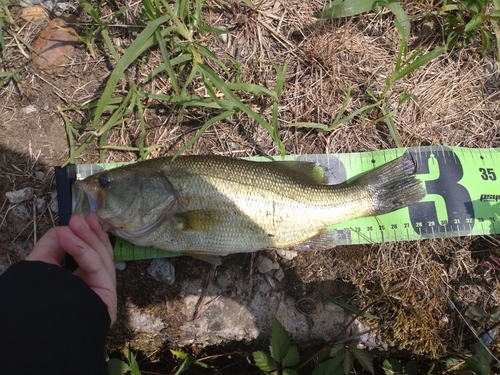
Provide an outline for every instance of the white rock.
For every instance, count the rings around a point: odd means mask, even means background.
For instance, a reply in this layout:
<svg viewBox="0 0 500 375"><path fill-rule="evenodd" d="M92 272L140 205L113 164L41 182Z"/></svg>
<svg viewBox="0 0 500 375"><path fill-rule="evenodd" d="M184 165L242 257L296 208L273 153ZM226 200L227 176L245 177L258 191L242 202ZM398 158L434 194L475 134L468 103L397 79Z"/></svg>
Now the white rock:
<svg viewBox="0 0 500 375"><path fill-rule="evenodd" d="M38 214L39 213L44 213L47 207L47 203L45 199L46 198L38 198L38 196L35 200L35 202Z"/></svg>
<svg viewBox="0 0 500 375"><path fill-rule="evenodd" d="M14 204L23 202L32 198L33 196L33 189L29 187L27 187L14 191L9 191L5 193L5 195L11 204Z"/></svg>
<svg viewBox="0 0 500 375"><path fill-rule="evenodd" d="M284 249L280 249L278 250L277 251L278 255L284 259L289 260L291 260L295 258L298 254L298 252L294 250Z"/></svg>
<svg viewBox="0 0 500 375"><path fill-rule="evenodd" d="M31 216L28 209L27 208L24 204L16 204L18 205L12 207L11 212L12 210L13 215L19 218L23 221L27 221L31 220Z"/></svg>
<svg viewBox="0 0 500 375"><path fill-rule="evenodd" d="M122 261L118 261L120 262L114 262L115 268L116 270L123 271L126 267L126 262Z"/></svg>
<svg viewBox="0 0 500 375"><path fill-rule="evenodd" d="M272 260L268 258L263 256L259 256L256 264L259 272L264 274L270 272L272 269L273 271L273 262Z"/></svg>
<svg viewBox="0 0 500 375"><path fill-rule="evenodd" d="M57 191L55 190L54 189L51 193L51 199L50 208L53 212L57 213L59 212L57 196Z"/></svg>
<svg viewBox="0 0 500 375"><path fill-rule="evenodd" d="M281 281L284 277L285 276L284 272L282 268L279 268L274 275L274 276L277 280L281 282Z"/></svg>
<svg viewBox="0 0 500 375"><path fill-rule="evenodd" d="M166 258L157 258L153 259L147 269L148 274L154 279L159 282L161 282L169 285L173 285L175 281L175 271L174 267L170 261Z"/></svg>

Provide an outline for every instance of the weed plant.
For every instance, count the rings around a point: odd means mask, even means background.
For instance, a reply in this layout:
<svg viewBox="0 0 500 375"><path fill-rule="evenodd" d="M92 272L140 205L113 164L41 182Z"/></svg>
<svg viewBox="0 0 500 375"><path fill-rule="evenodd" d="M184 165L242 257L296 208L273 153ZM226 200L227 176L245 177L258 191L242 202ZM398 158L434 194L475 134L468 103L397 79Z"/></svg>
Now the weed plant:
<svg viewBox="0 0 500 375"><path fill-rule="evenodd" d="M106 28L110 26L100 20L99 9L94 7L86 0L79 1L92 19L95 29L87 33L85 40L92 54L95 38L100 37L110 52L110 57L115 64L99 100L82 107L69 107L61 109L63 113L70 110L86 110L88 114L82 124L75 124L64 116L70 141L71 155L65 164L70 163L98 138L100 161L104 161L105 151L116 147L107 144L107 135L113 127L123 123L132 112L136 111L140 120L141 131L138 146L125 149L138 152L141 159L145 159L152 151L162 145L144 146L144 140L147 133L142 114L145 108L145 104L153 100L166 104L174 104L179 107L178 122L182 119L187 107L202 107L212 109L215 115L207 121L195 135L177 154L192 146L211 125L242 112L265 129L276 143L282 155L286 152L278 134L278 101L284 84L286 68L276 67L276 85L274 91L258 85L242 82L238 73L241 69L237 61L232 60L229 66L210 50L194 40L193 36L197 33L222 33L226 31L202 25L202 10L203 0L188 1L178 0L173 4L163 0L142 0L143 9L135 23L145 26L123 53L119 53L113 44ZM126 70L138 61L144 53L153 48L158 48L164 61L142 81L137 82L127 78ZM272 110L272 121L268 121L239 98L241 91L248 95L269 97ZM142 86L161 74L166 74L174 92L170 95L146 92ZM195 81L202 83L209 96L206 97L190 93L190 87ZM123 80L128 81L127 94L123 97L112 97L116 87ZM75 143L81 129L92 130L91 134L77 148ZM187 77L184 81L179 80L180 76ZM124 10L120 9L115 16L116 17Z"/></svg>

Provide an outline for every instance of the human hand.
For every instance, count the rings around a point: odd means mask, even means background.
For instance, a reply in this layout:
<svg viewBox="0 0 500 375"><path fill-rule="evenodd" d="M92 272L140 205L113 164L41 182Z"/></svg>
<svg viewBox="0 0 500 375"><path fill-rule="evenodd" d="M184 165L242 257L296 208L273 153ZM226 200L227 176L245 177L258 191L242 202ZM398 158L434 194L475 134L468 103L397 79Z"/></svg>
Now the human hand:
<svg viewBox="0 0 500 375"><path fill-rule="evenodd" d="M107 234L102 228L96 216L92 215L84 219L79 216L73 216L70 220L69 225L65 226L52 228L38 241L33 250L25 260L41 261L59 266L66 253L72 255L79 267L74 274L82 279L102 300L107 306L112 325L116 320L117 306L116 279L116 273L113 261L113 250Z"/></svg>

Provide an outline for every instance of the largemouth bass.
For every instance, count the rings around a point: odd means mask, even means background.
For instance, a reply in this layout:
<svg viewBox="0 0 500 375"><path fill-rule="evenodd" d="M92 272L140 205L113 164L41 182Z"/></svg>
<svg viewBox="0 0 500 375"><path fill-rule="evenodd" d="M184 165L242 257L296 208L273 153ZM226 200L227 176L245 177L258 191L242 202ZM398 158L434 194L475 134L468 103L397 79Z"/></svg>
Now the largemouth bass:
<svg viewBox="0 0 500 375"><path fill-rule="evenodd" d="M217 156L186 156L151 159L95 174L75 183L73 194L73 213L83 215L95 214L108 232L136 244L170 251L183 252L216 264L220 263L219 255L279 248L333 247L332 239L323 230L328 226L350 219L387 213L419 201L426 194L422 185L415 177L416 165L412 157L407 154L367 173L348 184L328 185L318 180L314 162L256 162Z"/></svg>

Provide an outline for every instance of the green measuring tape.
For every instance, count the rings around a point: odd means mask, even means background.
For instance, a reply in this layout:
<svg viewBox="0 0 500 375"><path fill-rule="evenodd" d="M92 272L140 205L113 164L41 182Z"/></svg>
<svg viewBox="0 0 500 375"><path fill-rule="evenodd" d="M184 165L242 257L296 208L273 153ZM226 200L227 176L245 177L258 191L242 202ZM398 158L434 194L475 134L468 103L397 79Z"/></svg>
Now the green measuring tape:
<svg viewBox="0 0 500 375"><path fill-rule="evenodd" d="M419 202L391 213L373 217L355 219L326 228L334 234L335 241L334 245L343 245L406 241L434 238L500 234L500 149L479 149L438 146L394 149L369 152L337 154L287 155L284 160L289 160L313 162L322 168L328 184L336 184L350 181L362 174L409 152L417 162L417 178L422 180L428 194ZM176 256L180 254L137 246L118 238L115 243L115 260L134 260ZM112 163L108 164L72 165L67 168L70 179L82 179L101 170L114 168L126 163ZM260 161L280 161L281 157L250 157L249 160Z"/></svg>

